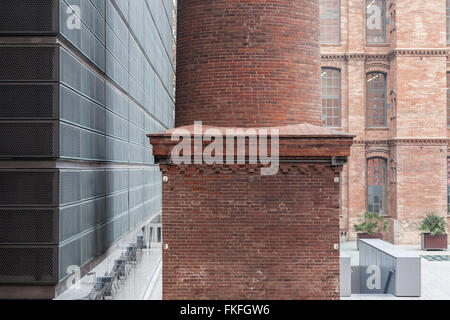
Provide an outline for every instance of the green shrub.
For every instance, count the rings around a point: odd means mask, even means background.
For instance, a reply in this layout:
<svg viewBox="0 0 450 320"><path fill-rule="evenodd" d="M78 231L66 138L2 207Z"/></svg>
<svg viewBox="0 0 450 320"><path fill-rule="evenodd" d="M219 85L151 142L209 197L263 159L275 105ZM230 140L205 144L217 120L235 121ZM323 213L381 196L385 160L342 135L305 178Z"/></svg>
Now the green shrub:
<svg viewBox="0 0 450 320"><path fill-rule="evenodd" d="M446 234L447 222L447 221L444 217L431 213L424 218L420 227L419 230L425 233L429 233L433 236Z"/></svg>
<svg viewBox="0 0 450 320"><path fill-rule="evenodd" d="M354 231L361 233L366 233L370 235L377 233L386 232L388 224L384 217L380 214L375 212L365 212L365 215L358 215L358 224L354 225Z"/></svg>

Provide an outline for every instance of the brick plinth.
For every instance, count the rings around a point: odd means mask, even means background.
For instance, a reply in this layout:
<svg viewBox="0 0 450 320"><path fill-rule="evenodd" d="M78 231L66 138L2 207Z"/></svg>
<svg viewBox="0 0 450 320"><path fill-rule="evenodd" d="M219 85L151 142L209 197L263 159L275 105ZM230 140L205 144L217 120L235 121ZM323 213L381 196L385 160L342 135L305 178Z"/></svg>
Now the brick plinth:
<svg viewBox="0 0 450 320"><path fill-rule="evenodd" d="M322 113L320 94L320 61L318 35L319 16L318 1L304 0L289 1L273 0L268 1L226 0L207 1L201 0L179 0L178 6L177 69L176 126L192 125L194 121L203 121L206 125L252 127L294 124L306 122L320 126Z"/></svg>
<svg viewBox="0 0 450 320"><path fill-rule="evenodd" d="M334 178L339 176L340 167L334 167L329 164L287 164L274 176L261 176L257 167L248 165L226 167L220 166L186 166L182 167L162 165L162 172L169 180L163 183L163 211L164 241L170 247L163 252L163 299L337 299L339 295L339 250L334 250L333 244L339 244L339 183L334 182Z"/></svg>
<svg viewBox="0 0 450 320"><path fill-rule="evenodd" d="M344 163L350 152L353 136L323 128L304 124L277 128L279 132L279 149L280 167L275 175L263 176L260 172L262 164L175 164L171 152L177 142L172 140L173 130L149 136L164 176L163 189L163 238L168 247L163 253L163 299L339 299L339 251L333 246L339 243L339 204L340 174ZM195 131L192 126L178 128L188 134ZM209 144L204 142L200 150L205 150ZM219 154L226 160L228 151ZM222 133L224 128L209 128L203 129L215 129ZM191 147L196 146L191 138ZM250 143L247 139L246 151Z"/></svg>

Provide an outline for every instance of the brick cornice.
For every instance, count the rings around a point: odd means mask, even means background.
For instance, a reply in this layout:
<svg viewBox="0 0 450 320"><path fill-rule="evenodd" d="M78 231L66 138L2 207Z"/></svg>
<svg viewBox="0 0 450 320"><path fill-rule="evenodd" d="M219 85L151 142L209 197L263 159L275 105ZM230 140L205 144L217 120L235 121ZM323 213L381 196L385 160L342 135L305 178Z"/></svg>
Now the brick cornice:
<svg viewBox="0 0 450 320"><path fill-rule="evenodd" d="M321 56L321 60L324 61L347 61L347 57L346 54L322 54Z"/></svg>
<svg viewBox="0 0 450 320"><path fill-rule="evenodd" d="M168 175L172 173L189 176L192 174L203 174L207 175L212 174L231 174L242 173L248 176L261 174L261 169L268 166L259 164L255 165L251 164L215 164L209 165L205 164L197 165L187 165L183 164L179 165L171 164L159 164L163 175ZM342 171L343 166L334 166L328 163L315 163L311 164L305 163L281 163L279 166L279 171L284 174L295 173L303 175L321 175L328 174L329 170L331 169L333 173L338 174Z"/></svg>
<svg viewBox="0 0 450 320"><path fill-rule="evenodd" d="M444 56L448 57L448 53L449 51L445 48L437 48L429 49L425 48L421 49L396 49L392 50L388 53L384 54L377 54L360 52L352 53L337 54L329 53L325 53L321 55L321 61L347 61L351 60L360 61L391 61L395 59L399 56Z"/></svg>
<svg viewBox="0 0 450 320"><path fill-rule="evenodd" d="M398 56L443 56L447 57L449 51L445 48L439 49L429 49L423 48L425 49L398 49L392 50L389 54L389 60L393 60L394 59Z"/></svg>
<svg viewBox="0 0 450 320"><path fill-rule="evenodd" d="M435 138L423 139L417 138L419 139L410 138L412 139L395 139L390 141L391 144L395 146L400 145L427 145L432 146L430 145L436 146L440 146L449 144L448 143L448 139L444 138Z"/></svg>
<svg viewBox="0 0 450 320"><path fill-rule="evenodd" d="M380 140L355 140L353 144L356 145L364 145L368 147L385 146L411 145L416 145L439 146L444 146L449 144L450 140L446 138L398 138L400 139Z"/></svg>

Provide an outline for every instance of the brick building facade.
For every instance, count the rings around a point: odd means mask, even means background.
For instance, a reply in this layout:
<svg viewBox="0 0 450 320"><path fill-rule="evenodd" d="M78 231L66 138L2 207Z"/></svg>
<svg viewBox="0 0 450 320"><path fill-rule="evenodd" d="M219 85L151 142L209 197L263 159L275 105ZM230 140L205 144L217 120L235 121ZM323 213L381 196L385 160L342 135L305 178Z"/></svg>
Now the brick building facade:
<svg viewBox="0 0 450 320"><path fill-rule="evenodd" d="M447 45L450 39L446 33L450 2L445 0L414 1L398 0L320 0L321 19L322 89L324 125L357 135L348 162L342 174L341 215L340 226L342 233L354 238L353 226L358 215L367 210L383 213L389 221L389 228L386 237L389 241L401 244L420 242L418 226L422 217L431 212L448 217L448 139L447 92L447 73L450 69L447 56Z"/></svg>

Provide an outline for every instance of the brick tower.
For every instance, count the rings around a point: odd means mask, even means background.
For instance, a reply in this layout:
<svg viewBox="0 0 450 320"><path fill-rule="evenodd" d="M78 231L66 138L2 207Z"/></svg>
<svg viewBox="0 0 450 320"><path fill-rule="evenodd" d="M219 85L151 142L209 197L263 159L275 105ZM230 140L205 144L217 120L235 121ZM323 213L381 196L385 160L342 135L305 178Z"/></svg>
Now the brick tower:
<svg viewBox="0 0 450 320"><path fill-rule="evenodd" d="M163 299L337 299L339 295L339 243L339 215L340 173L349 154L353 136L319 127L321 123L319 33L318 1L303 0L293 1L270 0L264 1L236 0L205 1L201 0L178 0L177 82L176 125L187 134L202 135L193 128L194 121L202 121L205 129L214 129L223 133L230 127L258 129L268 127L279 131L279 169L275 175L261 175L262 163L252 163L248 157L240 164L174 163L170 152L179 141L171 141L173 130L149 136L163 173L163 236L165 244L163 255ZM226 158L231 150L224 147L216 156ZM197 151L208 147L204 140L200 146L192 142ZM252 140L247 136L245 150L251 150Z"/></svg>

